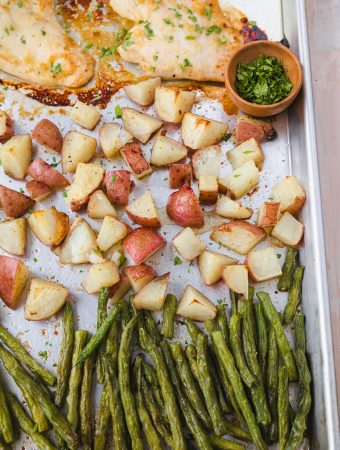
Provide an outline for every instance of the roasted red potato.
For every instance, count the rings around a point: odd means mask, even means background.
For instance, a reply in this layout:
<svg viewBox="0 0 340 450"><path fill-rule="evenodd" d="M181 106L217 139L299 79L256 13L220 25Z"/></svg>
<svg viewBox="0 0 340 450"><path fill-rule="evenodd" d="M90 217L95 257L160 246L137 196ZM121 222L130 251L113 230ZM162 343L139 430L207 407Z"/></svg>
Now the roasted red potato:
<svg viewBox="0 0 340 450"><path fill-rule="evenodd" d="M135 293L139 292L141 289L153 279L155 278L156 274L154 270L151 266L140 264L141 265L128 266L124 269L124 273L128 278Z"/></svg>
<svg viewBox="0 0 340 450"><path fill-rule="evenodd" d="M128 205L125 211L130 218L132 220L139 225L147 227L156 228L161 226L161 222L159 216L157 207L150 191L146 191L143 195L139 197Z"/></svg>
<svg viewBox="0 0 340 450"><path fill-rule="evenodd" d="M11 118L7 113L0 111L0 143L4 143L10 139L13 136L14 132L14 127L13 122Z"/></svg>
<svg viewBox="0 0 340 450"><path fill-rule="evenodd" d="M35 158L29 166L27 172L33 179L42 183L49 187L54 188L62 188L68 186L69 184L68 180L59 172L49 165L47 162L40 158Z"/></svg>
<svg viewBox="0 0 340 450"><path fill-rule="evenodd" d="M0 286L0 296L7 306L12 309L15 309L18 303L19 298L23 290L28 278L29 272L23 261L7 256L0 255L0 277L1 281Z"/></svg>
<svg viewBox="0 0 340 450"><path fill-rule="evenodd" d="M235 220L236 221L231 221L216 228L210 236L211 239L228 248L242 255L248 254L251 249L267 236L263 229L245 221Z"/></svg>
<svg viewBox="0 0 340 450"><path fill-rule="evenodd" d="M267 121L253 118L246 115L242 115L238 120L235 132L236 144L238 145L247 140L253 138L260 142L265 139L270 140L276 137L276 132L273 127L272 123Z"/></svg>
<svg viewBox="0 0 340 450"><path fill-rule="evenodd" d="M4 210L7 217L15 218L20 217L26 213L29 209L33 207L35 202L29 197L21 193L8 188L4 186L0 185L0 202L1 206Z"/></svg>
<svg viewBox="0 0 340 450"><path fill-rule="evenodd" d="M202 227L204 224L204 219L202 210L199 203L198 199L195 194L191 187L184 185L176 192L172 193L169 197L167 205L167 212L169 216L177 225L185 227Z"/></svg>
<svg viewBox="0 0 340 450"><path fill-rule="evenodd" d="M170 274L169 272L161 276L156 277L147 284L134 296L133 301L133 305L138 309L144 309L154 311L158 311L162 309L165 299L169 281Z"/></svg>
<svg viewBox="0 0 340 450"><path fill-rule="evenodd" d="M130 172L125 170L114 170L106 173L105 180L107 195L111 202L115 204L122 205L127 205L129 197L131 186Z"/></svg>
<svg viewBox="0 0 340 450"><path fill-rule="evenodd" d="M33 200L38 201L38 202L43 200L52 194L52 190L47 186L39 181L32 180L26 183L26 189Z"/></svg>
<svg viewBox="0 0 340 450"><path fill-rule="evenodd" d="M149 164L146 160L144 155L138 143L128 143L120 149L120 152L125 161L129 166L138 180L152 173L153 171Z"/></svg>
<svg viewBox="0 0 340 450"><path fill-rule="evenodd" d="M158 233L152 229L144 227L133 229L123 241L122 245L124 250L133 260L137 264L141 263L151 256L166 244L165 239Z"/></svg>
<svg viewBox="0 0 340 450"><path fill-rule="evenodd" d="M45 146L59 153L60 153L62 148L63 142L63 137L58 127L54 123L47 119L42 119L35 127L31 135L34 140L40 144Z"/></svg>
<svg viewBox="0 0 340 450"><path fill-rule="evenodd" d="M188 164L175 163L170 165L169 170L169 187L172 189L176 189L180 188L183 184L190 186L192 181L192 165Z"/></svg>

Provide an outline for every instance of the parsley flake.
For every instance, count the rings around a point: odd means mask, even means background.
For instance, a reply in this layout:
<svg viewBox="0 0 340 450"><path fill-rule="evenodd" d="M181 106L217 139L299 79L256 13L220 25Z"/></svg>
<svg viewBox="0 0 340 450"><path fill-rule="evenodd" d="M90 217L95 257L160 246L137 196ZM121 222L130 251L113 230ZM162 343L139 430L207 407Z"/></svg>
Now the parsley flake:
<svg viewBox="0 0 340 450"><path fill-rule="evenodd" d="M189 67L191 66L191 64L188 58L185 58L183 62L183 64L181 64L181 69L184 70Z"/></svg>
<svg viewBox="0 0 340 450"><path fill-rule="evenodd" d="M214 25L211 26L207 28L207 35L209 35L215 32L216 34L220 34L222 32L222 28L219 26L214 24Z"/></svg>
<svg viewBox="0 0 340 450"><path fill-rule="evenodd" d="M144 25L145 35L147 39L152 39L154 36L154 32L151 28L150 26L150 22L146 22Z"/></svg>
<svg viewBox="0 0 340 450"><path fill-rule="evenodd" d="M204 8L204 12L205 16L209 19L207 20L211 20L212 12L212 8L209 6L205 6Z"/></svg>
<svg viewBox="0 0 340 450"><path fill-rule="evenodd" d="M174 259L174 265L181 265L182 263L182 261L177 255Z"/></svg>
<svg viewBox="0 0 340 450"><path fill-rule="evenodd" d="M115 110L115 115L117 119L118 117L118 119L122 117L121 112L121 110L120 105L116 105Z"/></svg>
<svg viewBox="0 0 340 450"><path fill-rule="evenodd" d="M51 62L51 67L50 65L51 72L53 72L55 74L59 74L61 71L62 70L61 65L60 63L55 63Z"/></svg>
<svg viewBox="0 0 340 450"><path fill-rule="evenodd" d="M231 139L232 135L232 133L225 133L223 137L223 139L226 143L227 142Z"/></svg>
<svg viewBox="0 0 340 450"><path fill-rule="evenodd" d="M100 56L98 57L102 58L106 56L113 55L117 50L117 46L114 46L106 48L101 48Z"/></svg>
<svg viewBox="0 0 340 450"><path fill-rule="evenodd" d="M119 268L123 266L127 260L127 259L124 254L121 254L118 260L118 262Z"/></svg>
<svg viewBox="0 0 340 450"><path fill-rule="evenodd" d="M41 351L38 353L38 357L39 356L46 361L48 357L48 354L46 350L45 351Z"/></svg>

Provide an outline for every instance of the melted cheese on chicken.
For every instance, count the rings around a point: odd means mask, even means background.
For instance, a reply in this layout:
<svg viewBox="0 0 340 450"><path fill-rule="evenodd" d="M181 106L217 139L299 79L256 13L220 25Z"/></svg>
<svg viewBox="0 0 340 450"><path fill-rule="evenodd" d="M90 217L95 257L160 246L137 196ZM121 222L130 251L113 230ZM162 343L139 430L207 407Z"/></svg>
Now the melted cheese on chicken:
<svg viewBox="0 0 340 450"><path fill-rule="evenodd" d="M79 87L87 83L94 74L95 60L89 55L85 54L72 38L65 33L59 24L55 16L53 0L0 0L0 69L5 72L28 82L46 86Z"/></svg>
<svg viewBox="0 0 340 450"><path fill-rule="evenodd" d="M137 23L129 32L125 41L119 49L119 53L124 61L139 64L148 75L159 76L169 79L186 79L218 81L224 81L223 73L226 61L232 51L241 44L241 22L242 14L234 8L228 6L225 14L221 9L217 0L110 0L111 7L120 15Z"/></svg>

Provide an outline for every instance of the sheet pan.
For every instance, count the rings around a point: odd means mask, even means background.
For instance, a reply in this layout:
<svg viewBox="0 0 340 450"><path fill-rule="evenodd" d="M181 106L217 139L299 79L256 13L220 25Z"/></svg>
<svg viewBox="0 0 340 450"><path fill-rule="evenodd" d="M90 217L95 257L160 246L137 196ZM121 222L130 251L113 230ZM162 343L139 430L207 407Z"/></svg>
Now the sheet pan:
<svg viewBox="0 0 340 450"><path fill-rule="evenodd" d="M256 217L256 211L264 200L270 197L271 187L290 172L298 177L306 189L308 199L303 211L303 220L306 226L306 235L300 259L306 264L306 273L304 282L303 307L306 317L309 356L313 373L313 409L310 427L311 439L304 442L304 448L337 450L340 446L332 345L325 264L321 207L310 69L304 0L283 0L282 11L279 2L263 2L265 6L259 16L271 11L275 19L267 21L269 38L278 39L283 30L293 50L299 54L304 70L304 91L287 114L282 114L276 118L275 125L278 135L276 141L264 143L265 164L261 173L260 190L243 202L254 209L253 221ZM25 261L31 270L31 276L43 277L60 282L70 289L79 327L95 332L96 296L86 295L81 286L89 266L59 266L58 258L28 232L29 240ZM0 319L24 344L33 355L55 373L61 334L60 315L42 323L27 322L24 318L24 306L22 302L20 308L14 312L0 304ZM222 282L213 288L207 288L201 283L196 264L192 266L185 262L181 265L174 266L175 254L170 243L173 236L179 231L178 227L168 224L161 228L169 243L163 252L152 257L149 261L160 274L171 271L170 291L179 296L189 282L214 301L229 301L227 290ZM1 108L10 111L15 119L15 133L30 132L41 117L48 117L60 126L63 132L73 129L80 130L67 115L67 108L55 108L44 106L10 89L4 92L0 90ZM166 170L157 170L147 179L137 182L130 199L150 188L159 207L165 207L169 192ZM227 122L232 131L236 120L233 116L227 117L220 104L205 97L198 91L198 101L194 107L194 112ZM135 107L120 90L102 113L102 123L114 120L116 105ZM276 282L258 284L256 288L269 291L278 309L283 309L287 296L276 291ZM74 218L66 206L64 196L60 193L35 208L54 205ZM15 189L24 188L24 184L10 179L0 171L0 183ZM58 162L60 158L38 146L35 153L50 162ZM98 153L98 158L107 169L125 167L121 160L107 161ZM222 144L223 161L222 173L231 172L225 156L226 151L233 146L231 142ZM209 249L221 251L231 256L240 257L217 246L209 240L209 232L201 236L208 244ZM28 438L23 438L15 448L33 450L34 446ZM185 342L187 338L182 326L177 326L177 336ZM100 221L91 220L81 213L96 231L100 228ZM168 127L168 135L178 138L180 133L173 127ZM145 155L150 156L152 141L144 147ZM245 10L250 3L245 1L234 2ZM6 375L5 380L12 389L17 389ZM84 133L98 137L97 130ZM121 211L121 217L129 223L128 217ZM277 255L283 254L282 250L277 248ZM256 17L260 25L262 18ZM147 112L154 114L150 107Z"/></svg>

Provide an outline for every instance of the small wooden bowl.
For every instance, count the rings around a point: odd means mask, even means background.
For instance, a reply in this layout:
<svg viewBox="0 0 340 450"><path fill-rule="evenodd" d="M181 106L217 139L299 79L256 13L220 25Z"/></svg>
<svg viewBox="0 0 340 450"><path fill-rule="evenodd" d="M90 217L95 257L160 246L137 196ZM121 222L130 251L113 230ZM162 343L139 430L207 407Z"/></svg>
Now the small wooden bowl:
<svg viewBox="0 0 340 450"><path fill-rule="evenodd" d="M298 94L301 88L303 79L302 67L296 55L286 47L281 44L271 41L255 41L245 45L234 52L227 63L225 73L225 83L230 96L232 100L239 109L247 114L257 117L266 117L275 115L285 110L294 100ZM238 95L235 86L236 71L239 63L247 63L258 58L261 54L268 56L274 57L283 62L286 72L293 85L292 89L288 96L282 101L269 105L260 105L246 101Z"/></svg>

